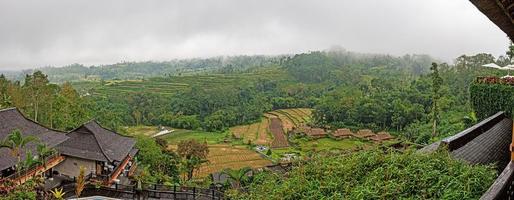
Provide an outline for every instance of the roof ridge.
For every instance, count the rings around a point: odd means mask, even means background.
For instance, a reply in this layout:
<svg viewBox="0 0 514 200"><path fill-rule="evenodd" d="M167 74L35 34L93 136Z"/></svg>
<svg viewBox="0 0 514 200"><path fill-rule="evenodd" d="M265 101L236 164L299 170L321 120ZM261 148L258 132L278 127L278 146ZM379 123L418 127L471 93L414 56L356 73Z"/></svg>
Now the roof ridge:
<svg viewBox="0 0 514 200"><path fill-rule="evenodd" d="M65 134L68 132L63 131L48 127L47 126L40 123L34 120L27 117L16 107L10 107L12 108L8 108L0 110L0 112L13 111L15 111L21 116L25 119L33 123L46 129L61 133Z"/></svg>
<svg viewBox="0 0 514 200"><path fill-rule="evenodd" d="M90 131L93 135L95 139L95 140L99 147L102 152L102 153L107 159L107 160L111 162L114 161L114 160L109 157L105 152L104 148L102 146L99 142L98 139L99 141L99 139L96 134L95 131L92 130L86 126L88 124L92 122L92 120L87 123L82 125L82 126ZM94 122L97 124L99 123Z"/></svg>
<svg viewBox="0 0 514 200"><path fill-rule="evenodd" d="M14 107L10 107L8 108L0 109L0 112L8 111L12 110L16 110L18 108Z"/></svg>

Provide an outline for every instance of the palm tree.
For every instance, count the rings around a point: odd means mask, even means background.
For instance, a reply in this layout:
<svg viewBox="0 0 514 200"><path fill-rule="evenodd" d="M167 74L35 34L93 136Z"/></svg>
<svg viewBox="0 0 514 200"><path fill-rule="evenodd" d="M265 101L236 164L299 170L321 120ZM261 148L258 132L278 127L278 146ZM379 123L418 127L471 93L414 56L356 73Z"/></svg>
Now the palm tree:
<svg viewBox="0 0 514 200"><path fill-rule="evenodd" d="M46 169L46 159L55 152L55 150L51 148L49 148L46 144L42 143L41 143L37 145L36 149L38 154L37 153L38 158L44 166Z"/></svg>
<svg viewBox="0 0 514 200"><path fill-rule="evenodd" d="M12 156L17 157L17 165L21 165L21 152L26 146L29 143L38 139L32 136L28 136L24 137L21 132L20 130L16 129L11 132L4 140L0 142L0 148L9 148ZM19 172L18 168L17 171Z"/></svg>
<svg viewBox="0 0 514 200"><path fill-rule="evenodd" d="M240 189L242 181L244 181L245 178L247 173L253 170L249 167L245 167L237 170L231 169L224 169L222 173L227 175L229 180L231 180L231 184L234 190L235 189Z"/></svg>

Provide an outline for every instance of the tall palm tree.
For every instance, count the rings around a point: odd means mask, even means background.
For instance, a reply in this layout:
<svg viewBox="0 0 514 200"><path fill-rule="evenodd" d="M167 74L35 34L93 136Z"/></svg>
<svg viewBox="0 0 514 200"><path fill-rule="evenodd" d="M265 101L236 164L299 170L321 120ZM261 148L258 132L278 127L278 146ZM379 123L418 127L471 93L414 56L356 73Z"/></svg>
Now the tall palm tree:
<svg viewBox="0 0 514 200"><path fill-rule="evenodd" d="M32 136L23 136L20 130L16 129L11 132L0 144L0 148L9 148L12 156L17 157L17 165L20 165L21 161L21 153L28 143L32 142L37 140L38 139Z"/></svg>
<svg viewBox="0 0 514 200"><path fill-rule="evenodd" d="M231 184L234 190L235 189L240 189L241 185L245 178L247 173L253 170L249 167L245 167L237 170L231 169L224 169L222 173L227 175L229 180L231 180Z"/></svg>

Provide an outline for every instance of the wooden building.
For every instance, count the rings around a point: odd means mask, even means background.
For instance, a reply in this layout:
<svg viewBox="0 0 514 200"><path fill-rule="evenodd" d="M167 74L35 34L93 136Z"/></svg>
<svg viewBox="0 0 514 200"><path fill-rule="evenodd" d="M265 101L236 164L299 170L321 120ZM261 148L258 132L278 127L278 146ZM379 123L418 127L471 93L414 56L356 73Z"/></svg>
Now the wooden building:
<svg viewBox="0 0 514 200"><path fill-rule="evenodd" d="M33 175L39 173L44 173L48 178L57 175L72 178L78 176L81 165L86 168L86 174L90 174L92 178L102 182L107 185L111 184L121 176L128 175L128 172L133 171L135 166L133 159L137 152L134 139L120 135L110 130L104 128L94 121L89 122L74 130L67 133L51 129L37 123L25 117L20 111L15 108L0 110L0 140L4 140L10 134L15 130L19 130L24 137L31 136L37 138L38 142L29 142L25 148L21 150L21 160L25 160L28 153L25 151L31 151L35 156L37 144L42 143L55 150L55 153L47 158L45 163L20 171L17 167L18 158L12 155L9 148L0 148L0 177L12 179L19 183L26 181Z"/></svg>
<svg viewBox="0 0 514 200"><path fill-rule="evenodd" d="M354 134L351 130L346 128L341 128L343 129L337 129L336 131L332 132L331 136L336 139L338 139L351 138L353 135Z"/></svg>
<svg viewBox="0 0 514 200"><path fill-rule="evenodd" d="M388 132L383 131L381 132L380 132L373 136L369 137L370 140L375 142L379 142L386 141L394 139L395 138L388 133Z"/></svg>
<svg viewBox="0 0 514 200"><path fill-rule="evenodd" d="M367 139L376 135L369 129L362 129L357 132L358 133L353 134L353 136L359 138L363 139Z"/></svg>

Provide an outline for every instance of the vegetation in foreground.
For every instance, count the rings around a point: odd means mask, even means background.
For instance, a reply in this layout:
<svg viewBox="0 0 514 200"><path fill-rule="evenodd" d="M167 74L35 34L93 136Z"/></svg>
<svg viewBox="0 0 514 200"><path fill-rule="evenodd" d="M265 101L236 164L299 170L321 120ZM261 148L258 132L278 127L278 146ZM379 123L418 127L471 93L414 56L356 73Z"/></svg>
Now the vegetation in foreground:
<svg viewBox="0 0 514 200"><path fill-rule="evenodd" d="M228 195L233 199L478 199L494 181L497 175L493 166L469 165L461 161L454 160L444 151L428 154L423 154L412 152L399 153L391 151L386 153L378 149L342 155L322 155L316 156L307 162L298 163L286 176L270 172L264 172L256 174L249 184L244 185L245 190L232 190Z"/></svg>

